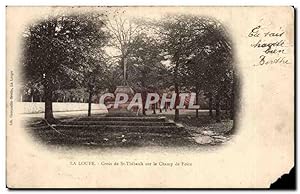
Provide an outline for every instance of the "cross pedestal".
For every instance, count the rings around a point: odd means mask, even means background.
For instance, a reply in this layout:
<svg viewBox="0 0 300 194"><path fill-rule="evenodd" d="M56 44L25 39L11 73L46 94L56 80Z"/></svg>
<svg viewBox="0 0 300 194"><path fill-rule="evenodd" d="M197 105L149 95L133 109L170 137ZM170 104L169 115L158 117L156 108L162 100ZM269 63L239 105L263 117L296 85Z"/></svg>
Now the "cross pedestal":
<svg viewBox="0 0 300 194"><path fill-rule="evenodd" d="M132 88L128 86L117 86L117 87L114 93L115 95L115 97L118 93L127 94L128 96L128 101L125 103L119 104L117 108L115 108L113 107L114 103L114 101L109 103L110 104L112 104L112 106L109 110L108 108L108 115L117 116L135 116L136 114L137 109L138 108L134 107L129 110L127 108L129 105L135 93L134 92Z"/></svg>

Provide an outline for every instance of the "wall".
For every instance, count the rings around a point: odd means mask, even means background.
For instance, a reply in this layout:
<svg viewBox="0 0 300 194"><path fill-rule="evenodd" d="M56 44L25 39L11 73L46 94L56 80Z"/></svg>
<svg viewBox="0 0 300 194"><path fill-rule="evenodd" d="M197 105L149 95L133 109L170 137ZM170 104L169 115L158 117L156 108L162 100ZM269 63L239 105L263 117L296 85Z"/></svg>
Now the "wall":
<svg viewBox="0 0 300 194"><path fill-rule="evenodd" d="M69 102L65 103L61 102L53 102L53 110L54 112L73 111L83 111L88 110L88 103L81 103ZM16 112L21 113L43 113L44 111L44 102L17 102L18 111ZM92 110L107 110L104 104L92 104ZM20 110L19 108L20 106Z"/></svg>

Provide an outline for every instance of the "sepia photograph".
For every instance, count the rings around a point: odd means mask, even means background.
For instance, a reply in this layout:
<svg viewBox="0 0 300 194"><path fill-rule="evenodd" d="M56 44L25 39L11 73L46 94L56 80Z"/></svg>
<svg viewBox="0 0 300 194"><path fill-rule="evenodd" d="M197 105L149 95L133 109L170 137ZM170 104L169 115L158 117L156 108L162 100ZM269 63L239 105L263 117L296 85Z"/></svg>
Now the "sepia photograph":
<svg viewBox="0 0 300 194"><path fill-rule="evenodd" d="M150 6L6 6L6 106L7 188L194 188L268 188L281 176L293 171L295 156L294 95L294 8L288 6L242 7Z"/></svg>
<svg viewBox="0 0 300 194"><path fill-rule="evenodd" d="M219 146L229 141L234 131L234 117L238 107L238 70L235 69L234 52L230 33L223 24L214 18L184 14L161 14L155 18L131 15L121 8L108 8L101 12L93 12L81 13L79 8L72 8L80 11L69 14L69 13L38 19L24 28L22 42L20 74L21 79L18 88L18 106L23 108L22 115L27 129L35 142L48 145L91 148L114 147L167 146Z"/></svg>

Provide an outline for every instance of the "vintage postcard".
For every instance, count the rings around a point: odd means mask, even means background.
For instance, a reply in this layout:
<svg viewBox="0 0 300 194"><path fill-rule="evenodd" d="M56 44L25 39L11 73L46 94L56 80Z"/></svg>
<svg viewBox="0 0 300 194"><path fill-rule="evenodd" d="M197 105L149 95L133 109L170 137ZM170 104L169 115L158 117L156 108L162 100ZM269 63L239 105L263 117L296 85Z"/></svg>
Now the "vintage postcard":
<svg viewBox="0 0 300 194"><path fill-rule="evenodd" d="M294 93L294 7L178 7L112 7L60 6L38 7L7 6L6 11L6 43L7 65L6 100L7 188L268 188L281 176L290 172L295 164Z"/></svg>

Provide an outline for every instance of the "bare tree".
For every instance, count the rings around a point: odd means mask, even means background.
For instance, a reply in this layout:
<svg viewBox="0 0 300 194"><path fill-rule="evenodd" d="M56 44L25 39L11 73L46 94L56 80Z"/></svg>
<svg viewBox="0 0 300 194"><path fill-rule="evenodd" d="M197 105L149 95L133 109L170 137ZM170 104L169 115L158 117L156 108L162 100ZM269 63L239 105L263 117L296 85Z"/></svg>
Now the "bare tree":
<svg viewBox="0 0 300 194"><path fill-rule="evenodd" d="M142 27L126 19L122 19L121 17L117 16L114 17L114 18L108 21L108 23L107 27L109 31L111 37L110 46L112 46L116 50L118 54L116 56L112 56L118 58L119 64L123 69L124 85L128 85L127 79L128 75L127 74L127 68L128 70L127 64L128 58L131 52L132 52L132 48L131 46L136 39L136 38L140 33L142 31Z"/></svg>

